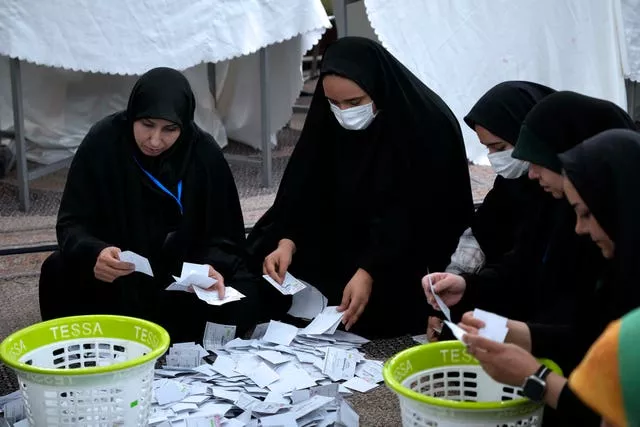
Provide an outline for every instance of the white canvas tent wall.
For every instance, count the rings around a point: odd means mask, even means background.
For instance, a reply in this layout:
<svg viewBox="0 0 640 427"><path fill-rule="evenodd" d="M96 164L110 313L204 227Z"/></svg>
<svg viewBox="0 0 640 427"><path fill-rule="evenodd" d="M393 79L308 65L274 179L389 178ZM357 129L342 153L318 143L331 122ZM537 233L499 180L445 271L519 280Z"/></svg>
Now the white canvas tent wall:
<svg viewBox="0 0 640 427"><path fill-rule="evenodd" d="M626 92L624 78L629 71L620 0L459 0L437 1L411 0L396 1L382 0L366 0L343 7L344 3L355 3L348 0L334 0L334 13L338 24L346 22L348 35L369 35L373 31L384 46L448 103L460 122L473 104L484 92L498 82L517 79L535 81L559 89L572 90L610 100L627 110ZM468 157L474 161L485 161L485 152L470 129L462 124ZM366 13L368 19L356 18L348 15ZM623 0L628 3L636 3L636 13L639 0ZM347 20L339 16L347 10ZM362 27L367 21L371 28Z"/></svg>
<svg viewBox="0 0 640 427"><path fill-rule="evenodd" d="M330 24L320 0L167 0L151 2L70 0L43 2L37 0L7 0L0 5L0 55L11 59L13 75L24 83L22 96L8 97L7 64L0 68L4 91L0 92L1 123L3 127L13 124L11 106L24 108L24 126L20 133L40 149L32 152L32 157L43 162L56 161L51 149L61 149L63 155L73 151L90 125L106 113L123 108L134 77L155 66L167 66L184 70L198 95L198 122L225 144L225 124L227 134L263 151L263 181L270 182L270 146L275 140L271 131L284 127L290 116L292 106L302 86L301 61L303 53L314 45ZM213 98L209 95L206 66L202 63L218 63L215 77L221 115L215 115ZM21 203L26 210L28 203L28 178L37 176L26 172L26 160L18 155ZM260 108L263 99L269 99L268 108ZM11 104L12 98L20 100Z"/></svg>

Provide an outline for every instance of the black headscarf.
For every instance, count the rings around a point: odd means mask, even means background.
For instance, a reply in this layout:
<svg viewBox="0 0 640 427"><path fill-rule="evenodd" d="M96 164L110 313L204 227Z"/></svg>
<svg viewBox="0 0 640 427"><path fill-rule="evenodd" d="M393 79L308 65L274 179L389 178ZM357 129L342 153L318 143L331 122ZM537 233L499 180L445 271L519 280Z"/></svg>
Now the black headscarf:
<svg viewBox="0 0 640 427"><path fill-rule="evenodd" d="M565 174L574 186L588 208L615 245L613 261L613 271L614 277L610 291L617 295L616 302L616 316L620 316L640 304L640 289L638 285L640 274L640 200L637 195L640 184L640 134L634 131L617 129L603 132L591 138L560 156Z"/></svg>
<svg viewBox="0 0 640 427"><path fill-rule="evenodd" d="M469 225L473 210L467 161L461 132L456 118L442 100L378 43L365 38L345 37L330 45L323 56L321 75L301 134L283 177L273 206L258 222L249 237L250 248L254 255L256 266L261 266L264 257L276 248L279 239L291 238L298 245L291 269L294 275L303 270L302 278L317 286L334 303L339 303L343 288L358 267L368 271L374 278L373 299L384 295L387 284L404 288L396 294L406 303L423 304L424 298L416 284L427 270L440 271L445 268L461 234ZM329 74L345 77L357 83L372 99L379 112L366 130L345 130L337 121L324 94L323 78ZM391 313L399 307L387 293L387 316L371 300L365 313L376 313L377 317L394 317ZM427 313L426 306L414 312ZM304 275L316 271L316 277Z"/></svg>
<svg viewBox="0 0 640 427"><path fill-rule="evenodd" d="M515 146L522 125L527 115L536 104L548 95L555 93L554 89L536 83L525 81L505 81L495 86L485 93L476 103L464 119L468 126L475 131L475 125L479 125L504 140Z"/></svg>
<svg viewBox="0 0 640 427"><path fill-rule="evenodd" d="M584 140L605 130L621 128L628 129L636 129L636 125L626 112L611 102L568 91L561 91L547 97L536 106L526 118L519 135L516 147L512 157L531 162L560 174L562 168L557 154L566 151Z"/></svg>
<svg viewBox="0 0 640 427"><path fill-rule="evenodd" d="M184 175L188 164L191 151L194 128L195 99L189 83L182 73L170 68L161 67L150 70L140 77L133 88L129 98L126 113L126 118L131 127L131 141L135 156L140 165L166 186L173 188ZM133 123L137 120L142 118L163 119L179 125L181 132L179 138L168 150L157 156L152 157L144 154L140 151L133 137Z"/></svg>
<svg viewBox="0 0 640 427"><path fill-rule="evenodd" d="M484 253L488 264L498 262L505 253L513 248L516 237L528 216L532 216L545 195L537 183L532 181L526 175L515 179L507 179L497 175L493 186L474 215L472 222L472 232ZM475 131L475 125L480 125L505 141L515 145L521 125L529 111L541 100L556 91L550 88L536 83L524 81L507 81L494 86L479 99L464 119L468 126Z"/></svg>

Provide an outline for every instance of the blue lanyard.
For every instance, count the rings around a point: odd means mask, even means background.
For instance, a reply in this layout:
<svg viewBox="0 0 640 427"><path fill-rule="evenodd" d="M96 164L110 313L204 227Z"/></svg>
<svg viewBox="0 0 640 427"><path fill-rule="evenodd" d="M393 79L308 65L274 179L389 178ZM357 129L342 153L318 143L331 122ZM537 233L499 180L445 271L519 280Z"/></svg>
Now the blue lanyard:
<svg viewBox="0 0 640 427"><path fill-rule="evenodd" d="M160 182L152 175L146 170L142 167L135 157L134 158L140 168L151 180L155 184L164 192L174 199L177 203L179 207L181 215L183 212L183 207L181 202L182 188L182 180L179 181L177 185L177 196L170 191Z"/></svg>

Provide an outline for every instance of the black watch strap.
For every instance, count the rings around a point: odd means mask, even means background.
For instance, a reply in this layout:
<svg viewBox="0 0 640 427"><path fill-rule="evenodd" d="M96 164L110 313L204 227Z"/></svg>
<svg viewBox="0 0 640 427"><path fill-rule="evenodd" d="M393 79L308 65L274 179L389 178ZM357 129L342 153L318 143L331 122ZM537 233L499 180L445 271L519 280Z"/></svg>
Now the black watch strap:
<svg viewBox="0 0 640 427"><path fill-rule="evenodd" d="M539 368L534 374L535 376L543 381L545 381L547 376L551 373L551 370L543 364Z"/></svg>

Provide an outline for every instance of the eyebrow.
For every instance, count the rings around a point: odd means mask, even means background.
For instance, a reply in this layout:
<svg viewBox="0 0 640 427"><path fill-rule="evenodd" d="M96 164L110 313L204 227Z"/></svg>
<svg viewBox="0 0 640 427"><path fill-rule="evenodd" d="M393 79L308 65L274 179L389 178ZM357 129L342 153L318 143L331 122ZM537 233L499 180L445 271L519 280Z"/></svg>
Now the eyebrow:
<svg viewBox="0 0 640 427"><path fill-rule="evenodd" d="M488 147L503 144L507 143L503 141L496 141L494 142L483 142L484 145Z"/></svg>
<svg viewBox="0 0 640 427"><path fill-rule="evenodd" d="M327 97L329 100L335 103L346 102L350 102L359 100L363 99L366 95L362 95L360 96L354 97L340 101Z"/></svg>

